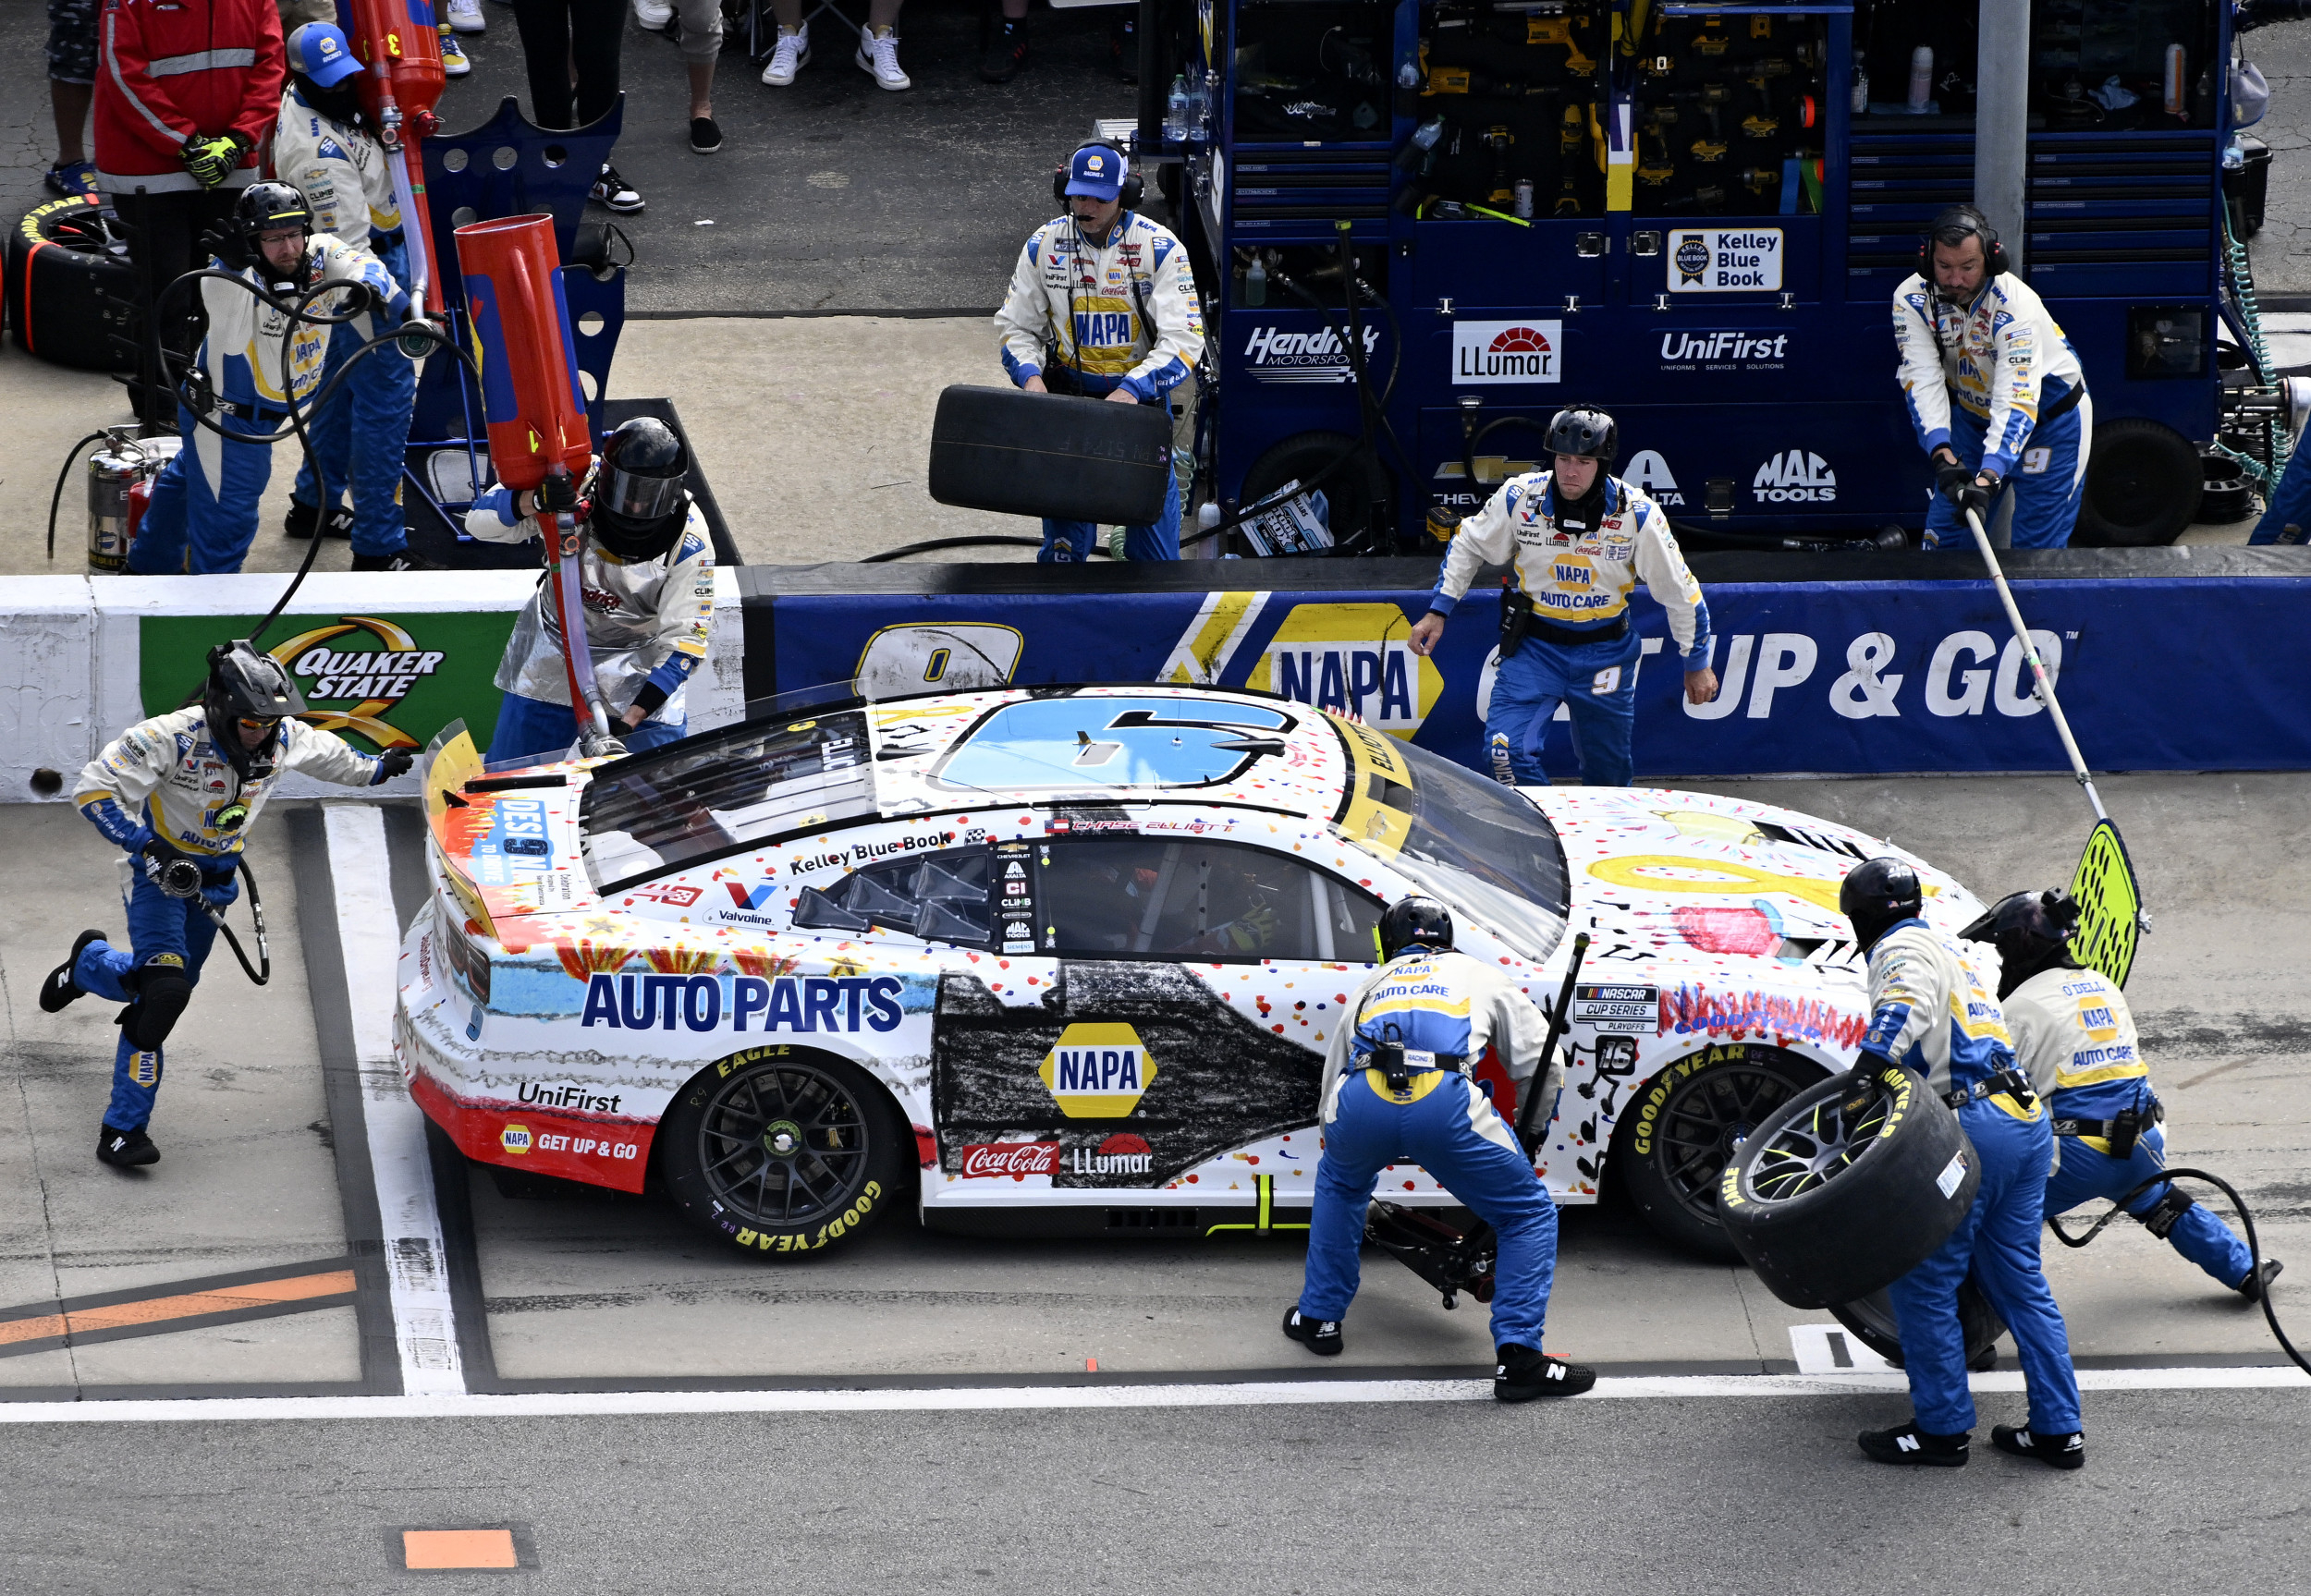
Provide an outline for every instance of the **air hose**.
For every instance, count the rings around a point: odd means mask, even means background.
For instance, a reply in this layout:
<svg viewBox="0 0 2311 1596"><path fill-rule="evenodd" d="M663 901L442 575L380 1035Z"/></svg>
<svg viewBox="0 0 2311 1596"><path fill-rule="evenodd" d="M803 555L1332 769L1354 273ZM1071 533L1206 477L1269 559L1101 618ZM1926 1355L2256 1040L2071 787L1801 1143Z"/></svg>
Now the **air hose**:
<svg viewBox="0 0 2311 1596"><path fill-rule="evenodd" d="M2229 302L2218 301L2250 359L2258 384L2273 385L2274 369L2261 326L2248 251L2232 231L2230 206L2222 206L2224 237L2223 267L2230 292ZM2239 464L2262 490L2267 499L2274 493L2293 453L2293 442L2283 414L2264 417L2268 465L2217 440L2212 445L2213 451Z"/></svg>
<svg viewBox="0 0 2311 1596"><path fill-rule="evenodd" d="M2237 1190L2229 1182L2207 1171L2192 1168L2170 1169L2142 1182L2125 1193L2084 1233L2074 1237L2051 1215L2046 1221L2060 1241L2071 1248L2084 1248L2115 1220L2126 1212L2126 1205L2153 1189L2177 1180L2195 1179L2219 1189L2230 1201L2243 1225L2251 1260L2250 1278L2260 1277L2264 1262L2252 1213ZM2292 1362L2311 1375L2311 1364L2284 1333L2272 1303L2269 1281L2261 1282L2256 1297L2272 1334Z"/></svg>

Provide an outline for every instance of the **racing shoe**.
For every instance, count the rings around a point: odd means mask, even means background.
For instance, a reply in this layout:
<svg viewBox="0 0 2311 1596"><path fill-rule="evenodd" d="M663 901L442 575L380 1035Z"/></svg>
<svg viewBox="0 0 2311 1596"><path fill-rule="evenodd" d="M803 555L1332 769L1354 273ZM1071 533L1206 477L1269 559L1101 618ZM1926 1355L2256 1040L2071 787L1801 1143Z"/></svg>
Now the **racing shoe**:
<svg viewBox="0 0 2311 1596"><path fill-rule="evenodd" d="M427 570L446 568L403 549L382 554L353 554L348 569L355 572Z"/></svg>
<svg viewBox="0 0 2311 1596"><path fill-rule="evenodd" d="M2276 1258L2265 1258L2257 1269L2252 1270L2232 1287L2243 1298L2251 1303L2260 1301L2268 1284L2283 1271L2283 1263Z"/></svg>
<svg viewBox="0 0 2311 1596"><path fill-rule="evenodd" d="M1289 1337L1302 1344L1313 1353L1319 1356L1338 1356L1344 1348L1340 1322L1304 1320L1298 1306L1294 1304L1287 1311L1282 1322L1283 1333Z"/></svg>
<svg viewBox="0 0 2311 1596"><path fill-rule="evenodd" d="M761 76L761 81L765 85L781 87L790 85L799 70L811 60L808 22L793 33L779 28L774 51Z"/></svg>
<svg viewBox="0 0 2311 1596"><path fill-rule="evenodd" d="M1586 1392L1596 1384L1595 1371L1520 1345L1503 1345L1498 1347L1494 1394L1498 1402L1520 1403L1546 1396L1569 1396Z"/></svg>
<svg viewBox="0 0 2311 1596"><path fill-rule="evenodd" d="M1914 1421L1894 1429L1861 1432L1856 1440L1867 1456L1879 1462L1897 1465L1954 1468L1965 1466L1970 1454L1970 1432L1940 1435L1921 1432Z"/></svg>
<svg viewBox="0 0 2311 1596"><path fill-rule="evenodd" d="M97 1155L101 1162L111 1166L128 1168L148 1165L158 1162L161 1157L157 1148L143 1129L124 1130L107 1124L100 1125L100 1138Z"/></svg>
<svg viewBox="0 0 2311 1596"><path fill-rule="evenodd" d="M317 529L325 537L349 539L353 517L351 509L342 504L333 506L324 526L319 508L292 498L283 524L284 535L296 540L308 540L313 537Z"/></svg>
<svg viewBox="0 0 2311 1596"><path fill-rule="evenodd" d="M1997 1449L2011 1456L2035 1459L2059 1469L2069 1470L2082 1468L2084 1461L2083 1434L2079 1432L2050 1435L2035 1433L2027 1428L1993 1425L1991 1439Z"/></svg>
<svg viewBox="0 0 2311 1596"><path fill-rule="evenodd" d="M39 1005L43 1012L55 1013L87 993L71 978L80 954L92 943L104 940L105 933L97 930L86 930L79 935L67 960L49 974L41 986L38 996Z"/></svg>

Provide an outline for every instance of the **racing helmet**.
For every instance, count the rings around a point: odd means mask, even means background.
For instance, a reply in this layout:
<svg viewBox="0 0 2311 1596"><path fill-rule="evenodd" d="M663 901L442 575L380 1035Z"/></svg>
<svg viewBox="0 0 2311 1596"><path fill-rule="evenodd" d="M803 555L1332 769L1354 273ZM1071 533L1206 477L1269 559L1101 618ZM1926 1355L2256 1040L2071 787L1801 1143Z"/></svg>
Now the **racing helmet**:
<svg viewBox="0 0 2311 1596"><path fill-rule="evenodd" d="M1891 857L1877 857L1856 865L1845 875L1840 891L1840 909L1853 926L1859 948L1866 954L1889 928L1919 914L1924 897L1915 871L1908 863Z"/></svg>
<svg viewBox="0 0 2311 1596"><path fill-rule="evenodd" d="M309 239L314 227L312 212L302 193L293 185L275 180L253 182L240 191L225 228L218 253L234 270L245 270L264 261L258 238L262 233L296 225Z"/></svg>
<svg viewBox="0 0 2311 1596"><path fill-rule="evenodd" d="M1443 904L1426 895L1412 895L1400 898L1384 911L1377 928L1383 959L1393 959L1407 946L1419 945L1437 953L1453 947L1454 930L1450 913Z"/></svg>
<svg viewBox="0 0 2311 1596"><path fill-rule="evenodd" d="M1595 457L1602 468L1609 469L1617 456L1618 428L1613 417L1593 405L1575 405L1559 410L1550 421L1544 445L1548 453Z"/></svg>
<svg viewBox="0 0 2311 1596"><path fill-rule="evenodd" d="M1967 940L1992 942L2000 956L2001 969L1998 996L2002 1000L2033 976L2049 968L2079 968L2068 946L2080 919L2080 907L2061 889L2019 892L2003 898L1960 934Z"/></svg>
<svg viewBox="0 0 2311 1596"><path fill-rule="evenodd" d="M637 416L620 424L605 438L595 483L592 521L598 542L624 561L659 558L676 544L685 524L685 486L690 461L687 447L671 428L656 417Z"/></svg>
<svg viewBox="0 0 2311 1596"><path fill-rule="evenodd" d="M279 736L278 722L287 716L303 713L307 706L289 675L277 660L258 651L247 639L214 646L208 654L209 675L202 693L202 705L212 738L241 778L250 779L254 765L269 762ZM255 750L245 749L234 732L236 721L245 719L269 722L269 734Z"/></svg>

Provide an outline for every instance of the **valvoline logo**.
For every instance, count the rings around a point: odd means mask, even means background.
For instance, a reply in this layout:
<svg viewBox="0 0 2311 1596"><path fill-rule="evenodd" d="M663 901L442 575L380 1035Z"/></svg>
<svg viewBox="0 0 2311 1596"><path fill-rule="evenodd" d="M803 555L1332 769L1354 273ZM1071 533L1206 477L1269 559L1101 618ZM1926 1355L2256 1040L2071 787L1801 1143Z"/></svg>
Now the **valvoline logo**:
<svg viewBox="0 0 2311 1596"><path fill-rule="evenodd" d="M743 910L760 909L770 898L774 890L771 883L765 883L750 890L736 882L725 882L724 885L737 908Z"/></svg>
<svg viewBox="0 0 2311 1596"><path fill-rule="evenodd" d="M1113 1023L1075 1023L1065 1028L1036 1072L1069 1118L1114 1118L1131 1115L1158 1070L1131 1025Z"/></svg>

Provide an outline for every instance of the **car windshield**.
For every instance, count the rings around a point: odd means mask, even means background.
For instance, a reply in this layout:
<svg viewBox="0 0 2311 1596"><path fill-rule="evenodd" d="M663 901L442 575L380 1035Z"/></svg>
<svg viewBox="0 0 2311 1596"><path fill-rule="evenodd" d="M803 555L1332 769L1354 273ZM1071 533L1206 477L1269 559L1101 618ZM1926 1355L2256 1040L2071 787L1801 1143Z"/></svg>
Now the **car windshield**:
<svg viewBox="0 0 2311 1596"><path fill-rule="evenodd" d="M1563 936L1570 902L1567 864L1559 840L1546 816L1512 789L1419 748L1400 742L1398 750L1412 772L1410 830L1394 862L1460 918L1490 931L1524 958L1543 962Z"/></svg>

